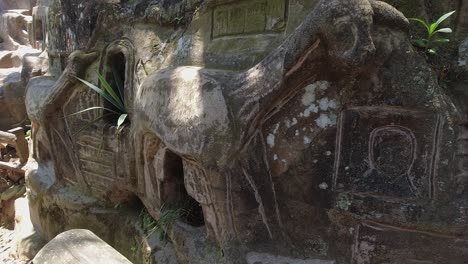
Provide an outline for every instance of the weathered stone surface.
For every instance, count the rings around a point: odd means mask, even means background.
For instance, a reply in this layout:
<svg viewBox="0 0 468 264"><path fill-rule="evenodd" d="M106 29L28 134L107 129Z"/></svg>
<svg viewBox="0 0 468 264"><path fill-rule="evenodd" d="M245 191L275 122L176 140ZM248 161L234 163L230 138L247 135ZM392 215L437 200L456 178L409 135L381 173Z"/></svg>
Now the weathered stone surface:
<svg viewBox="0 0 468 264"><path fill-rule="evenodd" d="M380 263L384 262L391 263L442 263L447 262L457 264L465 263L468 258L467 241L456 237L444 236L435 233L419 232L412 230L407 230L375 224L363 224L356 229L357 242L354 246L353 251L353 259L354 263Z"/></svg>
<svg viewBox="0 0 468 264"><path fill-rule="evenodd" d="M43 247L32 261L36 264L57 263L65 263L102 264L106 263L111 264L117 263L121 264L125 263L130 264L131 262L110 246L90 231L81 229L73 229L60 234Z"/></svg>
<svg viewBox="0 0 468 264"><path fill-rule="evenodd" d="M17 56L16 52L12 51L1 51L0 54L0 68L15 68L21 66L21 59Z"/></svg>
<svg viewBox="0 0 468 264"><path fill-rule="evenodd" d="M47 59L43 56L39 58L39 51L30 47L36 47L36 40L30 38L32 31L35 31L31 14L31 1L2 1L0 5L1 12L0 17L0 36L1 40L0 69L0 130L7 130L18 126L22 126L26 124L27 116L24 103L25 89L30 77L44 75L47 68L43 64ZM27 9L17 9L25 6L27 6ZM44 32L42 27L38 32Z"/></svg>
<svg viewBox="0 0 468 264"><path fill-rule="evenodd" d="M48 44L50 76L30 79L26 98L28 114L33 126L34 157L28 179L33 221L47 239L69 228L89 228L114 245L118 244L108 223L122 223L114 206L138 198L157 221L167 221L161 207L185 200L191 213L164 227L171 244L151 248L160 261L183 263L376 263L388 261L395 263L441 262L445 256L456 254L452 263L459 263L465 256L467 187L465 109L464 97L451 98L427 61L411 44L408 34L408 22L402 13L384 2L371 0L293 1L188 1L149 3L145 1L55 1L50 2L47 29L52 38ZM112 117L87 126L106 111L101 110L73 114L90 107L109 107L104 100L76 80L75 75L98 85L96 70L114 67L124 84L124 99L130 121L118 134ZM113 75L103 74L114 85ZM452 86L465 87L459 79ZM423 8L423 0L413 3ZM400 3L406 10L411 3Z"/></svg>
<svg viewBox="0 0 468 264"><path fill-rule="evenodd" d="M21 196L26 192L26 189L24 185L14 185L9 188L1 193L0 196L0 200L3 201L11 200L11 199L20 197Z"/></svg>
<svg viewBox="0 0 468 264"><path fill-rule="evenodd" d="M322 260L316 259L293 259L286 257L278 256L262 253L253 252L249 252L247 255L246 259L248 264L274 264L278 263L291 264L335 264L335 261Z"/></svg>
<svg viewBox="0 0 468 264"><path fill-rule="evenodd" d="M0 103L1 101L0 108L2 112L2 119L0 122L0 129L4 131L20 125L26 117L26 113L24 103L24 94L22 97L22 92L24 93L24 88L22 87L21 76L20 74L21 70L20 68L9 68L7 69L0 69Z"/></svg>
<svg viewBox="0 0 468 264"><path fill-rule="evenodd" d="M33 1L29 0L1 0L0 3L0 11L2 10L21 9L30 9Z"/></svg>
<svg viewBox="0 0 468 264"><path fill-rule="evenodd" d="M468 69L468 38L464 40L463 40L460 45L459 48L459 58L458 62L459 66L465 67L465 69Z"/></svg>
<svg viewBox="0 0 468 264"><path fill-rule="evenodd" d="M0 36L3 41L2 45L3 49L8 50L15 50L22 45L29 45L29 40L27 32L28 24L32 23L30 14L28 16L28 10L20 10L12 10L2 11L0 15Z"/></svg>
<svg viewBox="0 0 468 264"><path fill-rule="evenodd" d="M47 242L38 234L33 225L31 221L30 216L29 207L27 198L20 198L15 200L15 232L14 241L15 249L14 249L16 258L24 260L31 260Z"/></svg>
<svg viewBox="0 0 468 264"><path fill-rule="evenodd" d="M159 234L154 234L150 236L149 235L147 242L150 248L151 248L151 252L154 252L152 256L152 263L158 263L177 264L177 258L176 253L172 244L167 242L163 239L160 239Z"/></svg>

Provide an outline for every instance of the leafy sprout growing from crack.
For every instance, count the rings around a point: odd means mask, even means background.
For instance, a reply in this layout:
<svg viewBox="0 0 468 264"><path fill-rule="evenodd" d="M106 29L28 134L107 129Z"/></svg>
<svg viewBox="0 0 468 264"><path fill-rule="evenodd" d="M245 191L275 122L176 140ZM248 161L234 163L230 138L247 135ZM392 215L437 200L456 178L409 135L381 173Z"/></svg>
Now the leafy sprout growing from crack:
<svg viewBox="0 0 468 264"><path fill-rule="evenodd" d="M445 38L436 38L437 33L452 33L452 29L447 27L448 28L439 28L440 24L456 12L457 11L452 11L443 15L434 23L430 24L423 20L419 18L409 18L409 20L415 21L420 23L426 28L427 32L427 37L415 40L414 41L415 45L425 49L429 54L436 54L436 50L433 46L434 43L446 43L450 41L449 39Z"/></svg>

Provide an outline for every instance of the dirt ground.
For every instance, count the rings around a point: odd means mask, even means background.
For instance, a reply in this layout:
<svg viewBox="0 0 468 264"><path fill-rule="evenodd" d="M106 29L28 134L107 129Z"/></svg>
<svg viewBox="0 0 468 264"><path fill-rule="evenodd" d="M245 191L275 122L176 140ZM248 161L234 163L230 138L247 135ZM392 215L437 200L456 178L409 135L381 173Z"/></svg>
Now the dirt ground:
<svg viewBox="0 0 468 264"><path fill-rule="evenodd" d="M14 234L14 230L4 226L0 226L0 263L5 264L23 264L27 263L26 261L22 261L14 259L12 255L13 242Z"/></svg>

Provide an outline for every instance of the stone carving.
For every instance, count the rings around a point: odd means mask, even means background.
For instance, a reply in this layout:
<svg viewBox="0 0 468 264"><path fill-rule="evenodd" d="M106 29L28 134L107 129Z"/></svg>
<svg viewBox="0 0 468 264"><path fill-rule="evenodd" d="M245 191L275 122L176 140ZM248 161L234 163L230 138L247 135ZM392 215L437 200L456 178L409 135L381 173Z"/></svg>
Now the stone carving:
<svg viewBox="0 0 468 264"><path fill-rule="evenodd" d="M100 71L104 73L108 73L110 76L107 78L111 84L115 85L113 82L112 70L116 71L119 76L123 77L124 91L124 96L126 105L130 105L134 101L133 97L135 93L135 89L138 85L137 81L134 75L136 62L135 59L135 46L130 40L126 39L122 39L113 42L109 44L106 48L101 60L100 65ZM130 111L132 109L129 107Z"/></svg>
<svg viewBox="0 0 468 264"><path fill-rule="evenodd" d="M35 96L34 91L28 91L28 94L26 98L28 109L28 114L32 121L41 121L50 115L50 113L55 111L57 106L61 106L67 98L73 91L71 88L79 82L75 77L83 77L84 72L91 62L97 59L99 54L95 51L87 53L79 51L70 54L68 65L54 86L49 92L46 97ZM39 99L39 102L34 101Z"/></svg>
<svg viewBox="0 0 468 264"><path fill-rule="evenodd" d="M335 189L357 192L367 192L386 197L402 197L406 198L423 197L434 197L433 183L435 175L434 164L436 160L441 118L433 114L403 109L381 108L356 108L358 109L346 110L341 116L341 122L339 136L336 179L335 180Z"/></svg>
<svg viewBox="0 0 468 264"><path fill-rule="evenodd" d="M371 0L291 1L210 1L200 5L187 28L177 23L184 31L163 26L174 19L170 14L190 10L201 3L182 0L170 6L165 0L157 3L108 1L103 4L113 16L104 13L70 28L81 9L90 12L90 4L81 5L75 0L64 3L66 12L76 12L63 24L46 25L68 31L66 40L54 39L52 49L56 57L59 47L79 47L84 50L71 53L66 69L58 80L44 77L31 80L26 99L30 118L33 123L34 156L39 163L35 172L29 173L35 209L48 221L61 223L44 231L52 238L59 229L82 227L75 217L81 211L99 212L105 223L91 227L112 238L115 231L101 226L119 221L114 206L138 199L155 219L161 218L161 207L184 198L195 204L195 215L204 217L199 222L183 218L166 231L180 263L237 263L304 259L309 263L375 263L383 260L438 263L440 257L426 254L429 250L406 251L398 242L418 245L432 240L454 246L440 254L466 254L455 238L465 241L468 215L461 196L465 194L464 135L457 142L456 112L450 99L440 88L430 68L407 39L408 22L402 14L386 3ZM96 83L94 72L114 66L124 82L124 96L130 122L117 136L112 120L104 120L76 136L74 132L101 113L89 113L63 118L67 114L92 106L105 106L105 102L85 89L73 76L85 77ZM225 61L217 68L211 59L217 48L230 46L234 40L245 44L238 49L256 49L263 59ZM206 238L221 248L221 261L206 252L210 245ZM62 197L70 185L79 190L69 199L81 201L79 206ZM306 18L294 18L289 10L298 10L307 6ZM273 40L270 48L263 47L266 36ZM106 29L88 27L95 20ZM453 158L457 144L460 148L458 161ZM50 11L55 15L60 11L55 5ZM295 21L303 22L293 31ZM260 38L262 43L247 44ZM131 28L127 21L135 21Z"/></svg>
<svg viewBox="0 0 468 264"><path fill-rule="evenodd" d="M375 50L369 30L372 19L372 3L358 5L352 1L346 4L340 1L333 1L320 4L290 38L274 52L250 70L237 74L194 67L169 68L149 76L138 89L134 106L135 114L135 131L151 131L161 138L168 148L182 157L187 171L197 171L195 180L185 179L187 189L194 191L190 195L201 198L197 201L206 205L207 187L191 188L190 183L209 183L214 181L207 170L214 167L228 178L232 166L241 166L242 173L255 195L262 221L270 237L274 238L273 232L281 232L281 221L277 205L274 186L265 163L260 159L262 165L241 162L237 163L239 154L251 149L249 145L259 145L257 137L264 138L259 130L263 122L286 102L298 90L285 89L284 84L286 80L302 67L305 61L320 52L319 46L323 40L325 45L337 45L326 51L334 63L349 65L364 63L366 59ZM207 221L216 234L225 234L214 237L221 243L236 235L230 233L236 228L228 223L236 220L232 219L220 225ZM382 16L381 20L394 19L396 24L405 26L406 20L401 15L384 5L374 5L376 14ZM336 28L327 28L330 16L357 30L343 39L336 35ZM227 218L234 218L234 212L228 212ZM354 46L349 47L345 42L355 42ZM202 169L192 169L193 165ZM219 208L227 206L218 204Z"/></svg>
<svg viewBox="0 0 468 264"><path fill-rule="evenodd" d="M74 92L72 88L76 85L78 81L74 76L83 76L85 68L99 56L97 52L84 53L80 51L76 51L70 55L69 64L59 79L55 81L54 85L46 90L40 85L36 85L27 89L26 98L26 104L29 118L31 121L33 129L33 137L35 149L34 153L34 157L40 161L47 162L55 158L52 153L50 142L54 142L50 135L46 134L51 123L46 120L52 117L52 114L56 112L67 101L69 96ZM70 181L76 181L83 185L86 185L86 181L82 174L77 169L77 165L74 165L75 173L78 179ZM65 142L65 138L56 134L58 137L56 141L68 146L71 142ZM66 148L68 152L71 149ZM71 156L70 152L67 156ZM66 116L62 114L61 117Z"/></svg>
<svg viewBox="0 0 468 264"><path fill-rule="evenodd" d="M262 33L279 32L284 29L286 20L286 0L280 0L270 1L262 0L257 0L253 1L245 1L242 3L229 4L218 6L213 9L213 38L216 38L224 36L249 34Z"/></svg>

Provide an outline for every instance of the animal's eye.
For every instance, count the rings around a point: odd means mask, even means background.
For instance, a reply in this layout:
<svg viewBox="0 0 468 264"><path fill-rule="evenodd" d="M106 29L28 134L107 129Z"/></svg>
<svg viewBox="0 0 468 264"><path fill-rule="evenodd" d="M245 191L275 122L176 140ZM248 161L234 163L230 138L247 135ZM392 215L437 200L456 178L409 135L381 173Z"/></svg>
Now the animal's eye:
<svg viewBox="0 0 468 264"><path fill-rule="evenodd" d="M357 28L355 24L349 21L338 21L338 22L334 24L333 32L332 41L334 41L337 48L337 52L342 54L349 50L353 48L355 44L357 36Z"/></svg>

